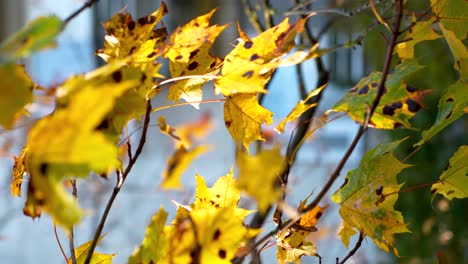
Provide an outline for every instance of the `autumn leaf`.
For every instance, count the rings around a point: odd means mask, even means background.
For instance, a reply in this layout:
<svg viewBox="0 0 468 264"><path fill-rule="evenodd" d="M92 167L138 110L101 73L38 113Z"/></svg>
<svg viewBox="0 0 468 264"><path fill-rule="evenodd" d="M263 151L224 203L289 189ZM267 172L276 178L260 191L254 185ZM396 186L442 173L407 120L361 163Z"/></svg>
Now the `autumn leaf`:
<svg viewBox="0 0 468 264"><path fill-rule="evenodd" d="M34 83L27 74L23 66L12 64L7 64L3 65L0 65L0 125L9 130L14 125L15 121L20 114L26 112L23 107L32 101L32 92L34 87Z"/></svg>
<svg viewBox="0 0 468 264"><path fill-rule="evenodd" d="M192 208L221 208L230 207L235 208L235 215L241 219L243 219L249 214L254 211L237 208L240 198L240 192L237 188L237 182L233 175L232 167L231 169L225 176L219 177L213 186L214 187L208 188L205 181L203 177L199 175L196 176L196 194L195 201Z"/></svg>
<svg viewBox="0 0 468 264"><path fill-rule="evenodd" d="M340 204L340 214L343 218L345 231L340 232L341 239L346 246L349 242L349 236L354 234L349 228L356 229L370 237L375 242L377 246L386 251L391 251L398 256L398 252L394 246L394 233L400 233L409 232L403 218L402 214L394 209L394 205L398 198L398 192L402 184L398 184L397 179L397 175L404 169L410 166L402 163L392 155L392 151L403 141L401 140L383 145L379 145L365 154L358 168L350 171L346 177L345 182L339 190L332 196L332 200L336 203Z"/></svg>
<svg viewBox="0 0 468 264"><path fill-rule="evenodd" d="M208 146L201 145L196 147L192 149L187 149L184 147L180 147L169 159L167 163L167 168L163 174L163 181L160 185L164 188L173 189L178 189L182 188L180 181L183 173L195 158L202 154L210 149Z"/></svg>
<svg viewBox="0 0 468 264"><path fill-rule="evenodd" d="M277 65L268 65L269 62L286 54L294 47L294 37L303 30L305 19L301 19L293 24L289 24L289 18L285 18L280 24L264 31L254 38L247 40L240 38L235 48L225 57L221 73L221 77L215 80L215 92L228 96L239 93L266 93L264 86L271 75L271 71Z"/></svg>
<svg viewBox="0 0 468 264"><path fill-rule="evenodd" d="M433 40L442 37L434 31L432 27L436 19L431 19L427 21L423 21L417 22L415 17L413 17L413 22L415 22L415 25L409 29L407 33L404 36L405 41L398 43L395 48L395 52L398 54L401 59L414 59L414 53L415 45L423 41L429 40Z"/></svg>
<svg viewBox="0 0 468 264"><path fill-rule="evenodd" d="M84 264L88 253L90 249L91 245L93 241L91 240L81 245L77 248L75 250L76 263L79 264ZM104 254L96 252L93 252L92 258L90 264L112 264L112 260L116 254ZM68 258L67 263L71 264L72 262L71 258ZM98 240L102 239L102 237Z"/></svg>
<svg viewBox="0 0 468 264"><path fill-rule="evenodd" d="M402 126L408 128L412 127L409 121L423 106L422 99L429 91L420 91L406 85L404 81L408 76L422 68L422 67L415 62L406 60L395 68L394 72L388 76L385 86L384 94L371 119L368 125L380 129L394 129ZM381 72L373 72L368 76L361 79L355 87L351 88L345 96L336 103L331 110L326 113L335 112L345 112L354 120L362 124L368 108L373 102L377 93L377 88L381 78Z"/></svg>
<svg viewBox="0 0 468 264"><path fill-rule="evenodd" d="M36 52L44 49L56 46L55 39L62 30L64 26L64 24L62 20L56 16L48 16L46 17L39 17L32 21L18 32L8 38L7 40L0 44L0 62L4 63L7 62L11 62L21 58L27 57Z"/></svg>
<svg viewBox="0 0 468 264"><path fill-rule="evenodd" d="M438 105L439 110L436 118L433 125L428 129L422 132L422 139L417 143L413 146L420 146L426 142L445 128L466 113L468 105L468 96L466 83L460 79L459 81L449 86L447 91L440 99Z"/></svg>
<svg viewBox="0 0 468 264"><path fill-rule="evenodd" d="M273 113L259 105L257 98L254 94L239 94L227 98L224 107L224 117L225 125L234 140L239 144L242 144L248 151L250 142L258 140L263 140L261 133L261 124L265 123L268 125L272 123L272 117Z"/></svg>
<svg viewBox="0 0 468 264"><path fill-rule="evenodd" d="M167 235L164 230L164 227L168 214L165 210L161 207L159 211L155 214L153 216L150 223L146 229L145 236L142 243L139 248L134 251L128 261L128 264L143 264L158 263L166 253L168 244L168 239Z"/></svg>
<svg viewBox="0 0 468 264"><path fill-rule="evenodd" d="M289 230L284 230L279 232L276 238L277 246L277 259L280 264L287 263L301 263L300 258L303 256L314 256L318 253L316 247L311 241L307 241L307 237L310 233L310 232L302 230L296 232L292 232Z"/></svg>
<svg viewBox="0 0 468 264"><path fill-rule="evenodd" d="M441 194L451 201L454 198L462 199L468 197L468 146L464 145L459 148L455 153L449 160L446 168L443 172L440 177L440 181L432 185L431 192L435 195L436 193Z"/></svg>
<svg viewBox="0 0 468 264"><path fill-rule="evenodd" d="M305 99L299 101L287 116L275 129L278 133L284 133L284 129L286 124L295 120L301 116L302 114L310 109L315 107L318 104L314 103L310 104L306 103L313 97L318 95L326 86L326 85L323 86L313 90L309 93Z"/></svg>
<svg viewBox="0 0 468 264"><path fill-rule="evenodd" d="M22 150L19 156L18 157L14 157L14 163L12 177L13 175L11 186L11 192L12 196L16 196L21 197L21 188L23 180L23 175L28 171L27 169L26 162L28 149L26 145Z"/></svg>
<svg viewBox="0 0 468 264"><path fill-rule="evenodd" d="M255 156L251 156L243 152L238 152L237 165L239 169L239 175L238 188L245 192L256 200L260 211L265 212L269 205L277 201L281 194L281 189L277 181L280 174L284 168L285 160L281 154L279 148L268 150L263 150ZM260 189L259 186L263 186Z"/></svg>
<svg viewBox="0 0 468 264"><path fill-rule="evenodd" d="M454 68L460 72L461 78L459 79L465 80L468 76L468 52L467 48L461 40L457 38L453 32L446 29L442 23L439 23L439 25L451 51L455 61Z"/></svg>
<svg viewBox="0 0 468 264"><path fill-rule="evenodd" d="M468 19L466 12L468 5L467 1L461 0L431 0L432 11L436 16L437 20L441 21L444 25L447 30L453 31L457 37L462 40L466 39L467 35Z"/></svg>

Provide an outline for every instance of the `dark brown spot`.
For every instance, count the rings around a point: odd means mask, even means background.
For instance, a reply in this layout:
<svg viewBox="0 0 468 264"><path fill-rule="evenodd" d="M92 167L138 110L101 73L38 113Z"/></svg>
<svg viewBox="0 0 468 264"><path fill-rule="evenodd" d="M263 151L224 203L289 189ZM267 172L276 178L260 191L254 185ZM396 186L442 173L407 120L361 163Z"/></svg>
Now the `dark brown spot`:
<svg viewBox="0 0 468 264"><path fill-rule="evenodd" d="M146 81L147 77L145 73L143 73L140 79L140 82L143 83Z"/></svg>
<svg viewBox="0 0 468 264"><path fill-rule="evenodd" d="M259 58L259 55L255 54L254 54L250 57L250 61L253 61Z"/></svg>
<svg viewBox="0 0 468 264"><path fill-rule="evenodd" d="M253 75L254 74L253 70L251 70L247 72L242 75L242 77L249 78L251 78Z"/></svg>
<svg viewBox="0 0 468 264"><path fill-rule="evenodd" d="M397 122L395 122L393 126L395 128L403 127L403 125L401 123Z"/></svg>
<svg viewBox="0 0 468 264"><path fill-rule="evenodd" d="M452 98L448 98L447 97L446 102L452 102L455 100Z"/></svg>
<svg viewBox="0 0 468 264"><path fill-rule="evenodd" d="M199 49L195 50L190 53L189 59L192 59L198 54L199 50Z"/></svg>
<svg viewBox="0 0 468 264"><path fill-rule="evenodd" d="M372 82L369 84L370 88L374 88L373 89L377 88L378 84L376 82Z"/></svg>
<svg viewBox="0 0 468 264"><path fill-rule="evenodd" d="M231 125L231 121L225 121L225 125L228 129Z"/></svg>
<svg viewBox="0 0 468 264"><path fill-rule="evenodd" d="M122 79L122 74L120 70L118 70L112 73L112 79L116 82L120 82Z"/></svg>
<svg viewBox="0 0 468 264"><path fill-rule="evenodd" d="M367 94L369 90L369 86L367 85L364 86L360 89L358 93L359 95L366 94Z"/></svg>
<svg viewBox="0 0 468 264"><path fill-rule="evenodd" d="M348 177L347 179L346 177L344 183L339 187L342 188L349 182L349 181Z"/></svg>
<svg viewBox="0 0 468 264"><path fill-rule="evenodd" d="M131 54L135 51L137 47L135 46L134 46L130 49L129 54Z"/></svg>
<svg viewBox="0 0 468 264"><path fill-rule="evenodd" d="M221 249L218 251L218 255L221 259L225 259L227 255L227 252L225 250Z"/></svg>
<svg viewBox="0 0 468 264"><path fill-rule="evenodd" d="M324 213L320 212L317 212L315 216L316 219L319 219L322 215Z"/></svg>
<svg viewBox="0 0 468 264"><path fill-rule="evenodd" d="M444 170L445 171L449 169L450 165L450 164L448 161L447 164Z"/></svg>
<svg viewBox="0 0 468 264"><path fill-rule="evenodd" d="M44 162L39 165L39 170L41 174L42 176L43 174L43 176L47 174L47 172L49 165L46 163Z"/></svg>
<svg viewBox="0 0 468 264"><path fill-rule="evenodd" d="M218 198L222 197L218 194L216 194L216 197Z"/></svg>
<svg viewBox="0 0 468 264"><path fill-rule="evenodd" d="M134 21L130 21L127 26L129 28L127 29L131 31L135 29L136 25Z"/></svg>
<svg viewBox="0 0 468 264"><path fill-rule="evenodd" d="M107 119L103 119L95 128L95 130L100 131L107 129L110 127L110 123L109 119L105 118Z"/></svg>
<svg viewBox="0 0 468 264"><path fill-rule="evenodd" d="M450 111L445 118L446 119L448 119L452 116L453 112L454 111Z"/></svg>
<svg viewBox="0 0 468 264"><path fill-rule="evenodd" d="M393 108L391 105L385 105L383 108L383 114L386 115L393 116L395 112L394 106Z"/></svg>
<svg viewBox="0 0 468 264"><path fill-rule="evenodd" d="M144 18L140 18L136 21L141 25L142 25L142 26L146 24L146 18L142 17Z"/></svg>
<svg viewBox="0 0 468 264"><path fill-rule="evenodd" d="M417 89L408 85L407 84L406 89L407 91L411 93L418 91L417 90Z"/></svg>
<svg viewBox="0 0 468 264"><path fill-rule="evenodd" d="M198 22L195 22L194 25L195 27L199 27L200 26Z"/></svg>
<svg viewBox="0 0 468 264"><path fill-rule="evenodd" d="M451 190L447 192L447 195L450 195L456 192L453 190Z"/></svg>
<svg viewBox="0 0 468 264"><path fill-rule="evenodd" d="M210 204L213 205L217 204L212 200L210 200Z"/></svg>
<svg viewBox="0 0 468 264"><path fill-rule="evenodd" d="M380 186L377 190L376 188L376 191L375 191L377 195L380 195L378 196L382 195L383 187L384 186Z"/></svg>
<svg viewBox="0 0 468 264"><path fill-rule="evenodd" d="M408 106L408 110L414 113L421 109L421 106L415 101L411 99L408 99L407 98L406 103Z"/></svg>
<svg viewBox="0 0 468 264"><path fill-rule="evenodd" d="M216 65L216 61L214 61L210 64L209 68L211 69L215 67Z"/></svg>
<svg viewBox="0 0 468 264"><path fill-rule="evenodd" d="M184 57L181 55L179 55L175 57L175 60L180 60Z"/></svg>
<svg viewBox="0 0 468 264"><path fill-rule="evenodd" d="M248 41L244 43L244 48L249 49L253 46L253 42L252 41Z"/></svg>
<svg viewBox="0 0 468 264"><path fill-rule="evenodd" d="M218 229L216 229L214 234L213 235L213 240L216 240L214 241L218 240L221 234L221 231Z"/></svg>
<svg viewBox="0 0 468 264"><path fill-rule="evenodd" d="M187 68L188 70L192 71L196 69L199 65L199 63L195 61L191 63L190 63Z"/></svg>
<svg viewBox="0 0 468 264"><path fill-rule="evenodd" d="M431 195L434 195L437 191L437 189L432 189L431 191Z"/></svg>
<svg viewBox="0 0 468 264"><path fill-rule="evenodd" d="M151 53L147 55L147 58L151 58L155 56L156 54L156 52L155 51L151 52Z"/></svg>
<svg viewBox="0 0 468 264"><path fill-rule="evenodd" d="M147 17L147 23L150 24L154 23L156 21L156 17L153 15L149 15L151 16Z"/></svg>

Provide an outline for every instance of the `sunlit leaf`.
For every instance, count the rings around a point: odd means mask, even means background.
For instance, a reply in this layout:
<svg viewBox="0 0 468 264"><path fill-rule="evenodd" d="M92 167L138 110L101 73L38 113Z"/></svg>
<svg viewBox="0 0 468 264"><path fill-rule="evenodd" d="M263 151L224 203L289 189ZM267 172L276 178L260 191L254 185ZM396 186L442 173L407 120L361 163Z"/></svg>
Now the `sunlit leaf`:
<svg viewBox="0 0 468 264"><path fill-rule="evenodd" d="M280 231L276 238L277 244L277 258L279 263L301 263L300 258L303 256L313 256L317 254L317 250L315 245L311 242L307 241L307 237L310 233L310 232L302 230L295 232L291 232L290 230Z"/></svg>
<svg viewBox="0 0 468 264"><path fill-rule="evenodd" d="M468 51L466 46L461 40L457 38L453 32L446 29L442 23L438 23L446 40L449 46L455 61L454 68L460 72L461 78L464 81L468 76Z"/></svg>
<svg viewBox="0 0 468 264"><path fill-rule="evenodd" d="M385 85L384 94L368 125L380 129L392 129L403 126L408 128L412 127L409 121L423 106L423 98L427 93L427 91L420 91L406 85L404 81L408 76L422 68L414 61L407 60L396 67L392 74L389 74ZM338 101L327 113L332 112L345 112L354 120L362 124L368 108L371 106L377 94L377 88L381 78L381 72L373 72L368 76L361 79L357 85L348 91L343 98Z"/></svg>
<svg viewBox="0 0 468 264"><path fill-rule="evenodd" d="M62 30L64 26L63 21L56 16L50 16L46 17L39 17L32 21L18 32L7 39L7 40L0 44L0 62L8 61L9 62L29 56L38 51L55 46L55 39Z"/></svg>
<svg viewBox="0 0 468 264"><path fill-rule="evenodd" d="M343 223L343 226L340 231L339 234L341 240L347 249L348 249L349 246L350 238L356 234L357 234L357 231L350 226L348 224L345 220Z"/></svg>
<svg viewBox="0 0 468 264"><path fill-rule="evenodd" d="M408 30L407 34L404 35L404 39L406 40L396 45L395 51L401 59L414 59L414 49L416 44L423 41L429 40L433 40L442 37L434 31L432 27L434 23L434 19L429 20L425 21L416 22L416 18L413 18L413 21L417 23Z"/></svg>
<svg viewBox="0 0 468 264"><path fill-rule="evenodd" d="M438 106L439 111L433 125L429 129L422 132L422 139L414 146L420 146L426 142L456 120L465 114L467 110L468 104L468 100L467 85L463 80L459 80L459 81L452 85L448 87L448 91L441 97L439 101Z"/></svg>
<svg viewBox="0 0 468 264"><path fill-rule="evenodd" d="M449 159L448 164L446 168L443 172L440 177L440 181L432 185L431 190L433 194L439 193L446 197L447 199L451 200L454 198L462 199L468 197L468 146L465 145L460 147L453 156Z"/></svg>
<svg viewBox="0 0 468 264"><path fill-rule="evenodd" d="M21 188L23 180L23 176L27 171L26 160L27 156L28 148L29 147L25 146L18 157L14 157L13 176L11 186L11 192L12 196L16 196L21 197Z"/></svg>
<svg viewBox="0 0 468 264"><path fill-rule="evenodd" d="M250 142L258 140L263 140L261 133L261 124L265 123L268 125L272 123L272 117L273 113L262 107L258 102L257 97L253 94L241 94L228 97L224 106L224 117L225 125L234 140L239 144L242 144L248 151Z"/></svg>
<svg viewBox="0 0 468 264"><path fill-rule="evenodd" d="M462 40L466 39L467 36L468 20L467 12L466 11L468 7L468 2L463 0L431 0L432 11L436 15L437 19L441 21L448 30L453 31L458 38Z"/></svg>
<svg viewBox="0 0 468 264"><path fill-rule="evenodd" d="M201 145L196 147L192 149L187 149L184 147L180 147L169 159L167 163L167 167L163 175L163 182L161 183L161 187L173 189L178 189L183 188L180 181L183 173L195 158L196 158L203 153L209 150L208 146Z"/></svg>
<svg viewBox="0 0 468 264"><path fill-rule="evenodd" d="M84 264L89 250L91 246L92 242L92 240L83 244L77 248L75 250L76 263L79 264ZM112 264L112 260L116 254L104 254L96 252L93 252L92 259L91 258L90 264ZM68 264L71 264L72 262L71 258L68 258ZM99 240L103 238L101 236L101 238Z"/></svg>
<svg viewBox="0 0 468 264"><path fill-rule="evenodd" d="M13 128L12 127L16 118L21 112L25 112L24 106L32 101L32 93L34 86L34 84L30 78L26 73L23 66L12 64L7 64L3 65L0 65L0 125L7 129Z"/></svg>
<svg viewBox="0 0 468 264"><path fill-rule="evenodd" d="M275 129L278 133L284 133L284 129L286 124L295 120L301 116L302 114L310 109L315 107L317 105L316 103L310 104L307 103L308 100L317 95L325 88L325 85L321 87L313 90L312 90L304 100L300 100L295 106L293 109L287 116Z"/></svg>
<svg viewBox="0 0 468 264"><path fill-rule="evenodd" d="M153 215L150 223L146 229L146 233L142 243L139 248L134 251L132 255L128 260L128 264L142 264L159 263L162 257L166 254L167 250L168 237L164 230L164 227L168 214L162 207L157 213Z"/></svg>
<svg viewBox="0 0 468 264"><path fill-rule="evenodd" d="M403 218L402 214L394 209L394 205L398 198L398 192L403 184L398 184L397 179L397 175L404 169L410 166L402 163L392 155L392 151L399 145L402 140L383 145L380 145L366 153L362 159L358 168L350 171L346 177L345 181L341 188L332 196L332 200L336 203L340 204L340 213L344 222L344 226L346 231L342 231L341 237L345 245L349 243L349 236L353 233L348 228L354 228L367 235L382 249L386 251L391 251L398 256L398 252L394 246L394 233L400 233L409 232Z"/></svg>
<svg viewBox="0 0 468 264"><path fill-rule="evenodd" d="M281 154L279 147L271 150L263 150L254 157L242 152L238 153L237 162L239 170L239 176L238 187L254 198L257 202L259 210L263 212L267 209L269 205L276 202L280 196L281 192L280 186L277 182L279 176L284 168L285 160Z"/></svg>

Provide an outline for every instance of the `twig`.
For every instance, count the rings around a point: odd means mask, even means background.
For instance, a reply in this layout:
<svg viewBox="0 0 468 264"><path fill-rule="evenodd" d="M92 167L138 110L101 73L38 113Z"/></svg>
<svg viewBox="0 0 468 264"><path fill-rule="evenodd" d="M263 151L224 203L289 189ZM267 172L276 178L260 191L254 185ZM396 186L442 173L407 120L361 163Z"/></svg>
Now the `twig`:
<svg viewBox="0 0 468 264"><path fill-rule="evenodd" d="M330 177L329 179L315 199L305 207L305 209L301 211L298 217L289 219L267 234L260 239L256 244L257 247L260 246L272 236L289 227L295 222L299 220L302 215L311 210L318 204L329 190L340 174L342 169L352 153L363 134L367 130L367 126L376 108L379 103L384 91L386 79L390 69L392 54L397 41L397 39L400 34L399 30L401 22L403 6L403 0L396 0L395 11L396 14L393 25L392 36L387 48L381 79L378 86L378 91L373 103L369 108L365 116L365 120L364 124L360 126L353 141L342 158L337 167Z"/></svg>
<svg viewBox="0 0 468 264"><path fill-rule="evenodd" d="M82 12L87 8L89 8L94 4L98 2L100 0L90 0L85 3L77 10L67 17L64 21L65 24L69 23L69 22Z"/></svg>
<svg viewBox="0 0 468 264"><path fill-rule="evenodd" d="M360 232L358 241L356 243L352 250L344 257L342 261L338 263L338 257L337 259L337 263L339 264L343 264L351 257L355 254L360 247L364 238L365 238L365 234L361 232Z"/></svg>
<svg viewBox="0 0 468 264"><path fill-rule="evenodd" d="M56 225L54 222L54 233L56 240L57 243L63 256L65 260L65 263L68 263L68 259L61 244L60 240L58 236Z"/></svg>
<svg viewBox="0 0 468 264"><path fill-rule="evenodd" d="M72 263L72 264L76 264L75 248L74 243L74 235L73 224L70 228L69 238L70 256ZM70 180L72 187L72 194L75 200L77 199L77 190L76 179L71 179L73 180Z"/></svg>
<svg viewBox="0 0 468 264"><path fill-rule="evenodd" d="M386 27L389 32L392 32L391 26L381 17L375 6L374 1L375 0L369 0L370 7L378 21Z"/></svg>
<svg viewBox="0 0 468 264"><path fill-rule="evenodd" d="M119 173L117 174L118 180L108 201L105 209L101 217L100 223L97 228L92 242L86 258L83 264L89 264L91 260L92 256L102 232L107 218L114 201L127 177L141 154L146 141L146 137L150 121L150 116L152 107L151 105L151 101L147 100L146 104L146 108L143 127L142 132L138 146L134 154L132 159L130 159L128 164L126 168L119 178Z"/></svg>

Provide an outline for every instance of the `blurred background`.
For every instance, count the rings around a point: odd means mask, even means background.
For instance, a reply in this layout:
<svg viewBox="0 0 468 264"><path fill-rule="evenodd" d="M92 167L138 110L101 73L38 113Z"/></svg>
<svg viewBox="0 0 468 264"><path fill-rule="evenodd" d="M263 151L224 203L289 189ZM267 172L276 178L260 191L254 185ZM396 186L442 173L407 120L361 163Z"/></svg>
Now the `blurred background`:
<svg viewBox="0 0 468 264"><path fill-rule="evenodd" d="M264 106L275 113L273 126L265 128L274 137L272 141L286 145L294 128L290 126L287 133L277 136L272 128L287 115L300 98L299 79L302 75L306 91L316 88L321 70L329 71L327 87L315 116L320 117L350 88L371 71L381 70L386 43L381 34L382 29L376 22L365 1L322 0L310 1L252 1L166 0L169 12L163 19L169 32L193 18L218 8L212 23L231 25L220 36L212 51L216 55L225 56L238 36L236 22L252 37L257 34L257 29L281 22L285 13L300 5L309 10L348 10L345 15L334 12L324 12L311 18L308 26L322 48L349 45L321 58L320 62L311 60L298 67L282 68L275 73L263 102ZM153 115L148 143L143 154L118 197L104 230L107 234L97 250L104 253L117 253L113 263L125 263L128 257L143 238L146 226L154 213L163 205L173 218L175 207L171 200L186 204L191 203L194 195L195 173L205 176L209 186L234 165L235 147L223 123L223 105L219 103L202 104L197 112L190 106L174 107ZM437 263L437 254L444 254L451 263L468 263L466 200L448 201L440 197L431 200L429 186L400 194L396 209L405 208L404 217L412 233L397 236L397 244L401 257L397 258L377 250L370 239L365 240L361 249L347 263ZM55 238L53 223L45 213L34 221L23 215L22 210L26 197L12 198L9 189L14 155L19 155L29 128L34 120L51 112L54 106L50 101L30 106L31 116L14 131L0 131L0 263L64 263ZM57 48L39 53L24 62L34 81L47 88L55 87L72 75L89 71L104 63L93 52L103 46L104 31L100 24L124 8L136 18L147 15L160 6L160 0L100 0L94 7L83 12L69 24L58 40ZM314 190L318 191L337 164L352 140L358 126L348 118L343 117L326 126L310 137L301 149L291 174L288 201L295 206ZM158 115L164 115L170 125L179 125L210 117L211 130L208 136L200 142L215 145L211 152L198 158L184 174L183 183L186 190L178 192L158 188L168 157L174 150L171 139L159 132L156 123ZM426 108L412 121L419 127L430 127L437 113L437 100L446 87L455 81L456 77L446 45L442 39L418 44L415 57L428 67L411 79L411 85L421 89L432 89L433 93L426 99ZM448 128L445 132L433 139L408 161L416 166L407 170L399 176L400 182L407 182L405 186L416 186L435 181L459 145L468 143L466 118L462 118ZM80 7L86 1L74 0L1 0L0 5L0 40L4 39L39 15L56 14L64 18ZM80 225L75 228L75 244L79 245L91 239L114 183L114 178L106 180L92 174L87 181L78 180L78 199L81 206L87 209L88 215ZM342 258L347 252L337 236L341 222L336 206L327 197L321 204L329 207L317 226L319 230L313 237L324 263L335 263L336 256ZM371 129L354 152L342 174L357 165L363 153L377 143L410 135L398 155L401 159L409 154L415 141L419 139L419 131L398 130L390 132L375 131ZM407 8L423 14L429 7L429 1L409 1ZM275 251L273 247L265 250L262 256L265 263L275 263ZM376 1L383 15L391 15L389 1ZM161 93L152 106L172 104ZM216 98L212 91L212 85L207 85L203 99ZM262 17L265 7L273 9L274 15L269 20ZM68 243L63 232L58 230L62 244L68 255ZM246 13L246 9L256 13L259 18L255 25ZM319 263L315 257L302 257L302 263ZM266 227L274 227L269 217ZM139 122L133 122L133 129L139 128ZM334 191L341 185L342 180L337 181ZM163 75L169 76L168 69L163 69ZM303 46L312 45L304 40Z"/></svg>

